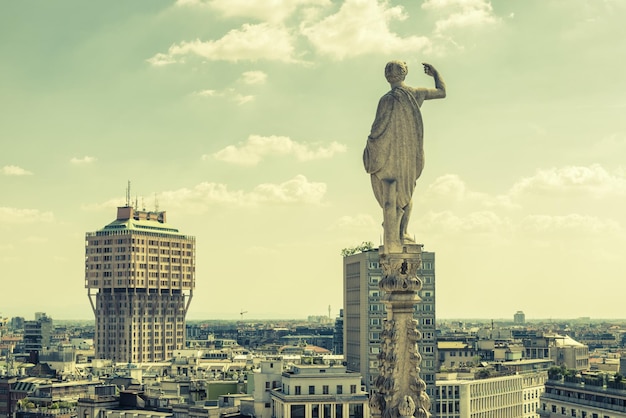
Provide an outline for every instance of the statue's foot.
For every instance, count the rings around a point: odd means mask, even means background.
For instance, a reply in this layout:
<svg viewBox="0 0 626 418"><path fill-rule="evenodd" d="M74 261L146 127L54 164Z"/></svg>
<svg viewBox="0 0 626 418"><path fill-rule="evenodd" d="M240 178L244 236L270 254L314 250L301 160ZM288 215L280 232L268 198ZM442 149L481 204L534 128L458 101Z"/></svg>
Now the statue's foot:
<svg viewBox="0 0 626 418"><path fill-rule="evenodd" d="M416 241L408 234L404 234L403 239L403 243L415 243Z"/></svg>

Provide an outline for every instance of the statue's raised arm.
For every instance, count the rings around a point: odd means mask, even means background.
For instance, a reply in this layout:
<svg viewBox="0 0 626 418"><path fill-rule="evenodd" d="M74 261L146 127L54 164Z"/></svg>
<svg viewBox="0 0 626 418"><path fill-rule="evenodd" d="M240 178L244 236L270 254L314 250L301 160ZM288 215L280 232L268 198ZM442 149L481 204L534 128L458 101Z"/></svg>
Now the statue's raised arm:
<svg viewBox="0 0 626 418"><path fill-rule="evenodd" d="M446 98L446 88L445 83L437 70L430 64L426 63L422 63L424 70L425 74L433 77L435 84L435 89L427 89L427 95L425 98L426 100L433 99Z"/></svg>
<svg viewBox="0 0 626 418"><path fill-rule="evenodd" d="M386 251L398 250L404 242L413 242L407 231L412 205L412 197L416 181L420 176L424 166L423 135L423 124L420 108L424 100L443 98L447 95L445 85L439 73L432 65L423 63L425 73L434 78L436 88L414 88L403 84L408 71L406 63L401 61L390 61L385 68L385 76L392 89L381 97L363 156L365 169L371 176L371 181L375 197L383 209L384 229L384 243Z"/></svg>

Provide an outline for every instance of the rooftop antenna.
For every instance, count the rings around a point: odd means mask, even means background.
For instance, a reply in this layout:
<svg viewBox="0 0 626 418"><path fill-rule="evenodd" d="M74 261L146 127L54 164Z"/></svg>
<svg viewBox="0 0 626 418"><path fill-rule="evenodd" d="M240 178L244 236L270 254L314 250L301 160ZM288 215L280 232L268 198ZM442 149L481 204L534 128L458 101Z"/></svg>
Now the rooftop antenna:
<svg viewBox="0 0 626 418"><path fill-rule="evenodd" d="M331 316L331 305L328 305L328 317L330 320Z"/></svg>
<svg viewBox="0 0 626 418"><path fill-rule="evenodd" d="M145 206L144 198L142 195L142 211L146 211Z"/></svg>
<svg viewBox="0 0 626 418"><path fill-rule="evenodd" d="M126 192L126 207L129 207L130 205L130 198L131 184L130 180L128 180Z"/></svg>
<svg viewBox="0 0 626 418"><path fill-rule="evenodd" d="M154 195L155 207L155 212L159 213L159 204L157 196L157 195L156 191Z"/></svg>
<svg viewBox="0 0 626 418"><path fill-rule="evenodd" d="M138 210L138 198L136 194L135 199L134 209L137 210Z"/></svg>

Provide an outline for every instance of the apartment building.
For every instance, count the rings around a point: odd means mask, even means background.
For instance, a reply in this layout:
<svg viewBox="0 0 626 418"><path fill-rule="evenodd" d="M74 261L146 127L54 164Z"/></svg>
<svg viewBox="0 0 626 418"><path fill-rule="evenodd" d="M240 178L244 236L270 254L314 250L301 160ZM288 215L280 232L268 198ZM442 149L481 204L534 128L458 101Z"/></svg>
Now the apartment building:
<svg viewBox="0 0 626 418"><path fill-rule="evenodd" d="M86 233L85 284L96 321L94 344L96 359L109 359L115 362L155 362L171 358L174 351L184 348L185 328L185 318L195 285L195 237L184 234L166 222L166 212L150 212L137 210L130 206L118 207L116 219L98 231Z"/></svg>
<svg viewBox="0 0 626 418"><path fill-rule="evenodd" d="M344 257L343 261L344 305L344 318L343 322L344 336L344 353L348 370L359 372L363 377L368 392L375 390L374 381L378 375L379 361L377 357L380 350L380 333L383 328L383 322L387 316L385 305L382 300L383 292L378 288L382 275L379 260L378 248ZM422 333L422 340L417 343L422 357L420 377L426 382L428 395L433 397L437 359L435 331L435 252L422 252L422 265L416 274L422 279L423 287L419 294L422 301L415 306L414 317L419 323L419 329Z"/></svg>

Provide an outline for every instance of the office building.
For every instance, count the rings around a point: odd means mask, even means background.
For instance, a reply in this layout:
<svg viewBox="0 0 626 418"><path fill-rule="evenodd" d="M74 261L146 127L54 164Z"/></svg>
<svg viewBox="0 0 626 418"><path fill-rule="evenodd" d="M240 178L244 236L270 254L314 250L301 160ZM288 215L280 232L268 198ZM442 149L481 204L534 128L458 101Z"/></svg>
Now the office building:
<svg viewBox="0 0 626 418"><path fill-rule="evenodd" d="M45 313L38 312L35 316L35 321L24 321L24 335L23 339L24 351L27 353L41 353L44 348L49 348L51 341L51 336L53 332L53 323L52 318L48 317Z"/></svg>
<svg viewBox="0 0 626 418"><path fill-rule="evenodd" d="M278 418L364 418L370 416L368 396L361 386L361 376L357 373L348 371L342 366L312 365L299 365L281 373L282 382L280 388L271 390L271 417Z"/></svg>
<svg viewBox="0 0 626 418"><path fill-rule="evenodd" d="M174 351L184 348L185 328L185 318L195 285L195 238L184 234L166 222L166 213L141 211L128 206L118 207L116 219L98 231L86 233L85 284L96 321L95 339L95 357L99 359L109 359L115 362L153 362L165 360L172 357Z"/></svg>
<svg viewBox="0 0 626 418"><path fill-rule="evenodd" d="M365 386L370 394L375 388L373 383L379 373L379 361L377 357L381 347L380 334L383 328L383 322L386 318L386 310L378 284L382 277L379 261L378 248L346 256L343 260L344 284L344 353L348 369L360 373L363 377ZM422 264L416 275L422 279L423 287L419 293L421 300L415 307L414 317L422 334L422 340L417 343L422 357L420 376L426 382L428 395L433 398L436 367L435 310L435 252L422 252Z"/></svg>
<svg viewBox="0 0 626 418"><path fill-rule="evenodd" d="M547 379L547 371L539 371L480 379L455 379L455 374L451 373L445 378L440 374L436 383L436 398L433 402L433 410L438 418L484 418L488 417L509 418L536 418L544 383Z"/></svg>
<svg viewBox="0 0 626 418"><path fill-rule="evenodd" d="M526 321L525 320L525 315L523 311L517 311L514 315L514 324L519 325L524 325Z"/></svg>
<svg viewBox="0 0 626 418"><path fill-rule="evenodd" d="M567 417L590 418L626 418L626 385L600 376L596 378L589 377L579 378L567 378L560 380L548 380L545 385L545 391L540 399L541 405L539 412L541 418Z"/></svg>

